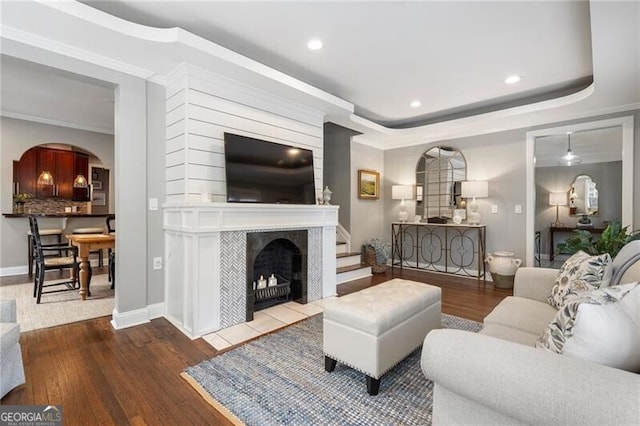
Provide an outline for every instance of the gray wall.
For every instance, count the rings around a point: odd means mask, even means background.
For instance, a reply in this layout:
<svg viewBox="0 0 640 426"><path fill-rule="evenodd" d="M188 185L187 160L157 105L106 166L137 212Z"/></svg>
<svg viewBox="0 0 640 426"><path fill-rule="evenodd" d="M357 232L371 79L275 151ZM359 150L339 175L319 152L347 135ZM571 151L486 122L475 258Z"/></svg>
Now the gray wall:
<svg viewBox="0 0 640 426"><path fill-rule="evenodd" d="M147 141L147 102L146 83L144 79L125 74L87 62L61 55L57 53L36 48L25 50L13 45L7 44L3 53L27 60L78 74L115 89L115 148L114 152L115 188L115 212L117 216L118 238L116 242L118 286L116 291L115 310L118 314L117 318L124 323L135 323L147 317L147 268L140 266L150 261L147 251ZM5 177L5 169L3 164L1 203L7 202L11 189L11 176ZM5 241L4 226L0 231ZM5 143L12 143L3 138L3 151ZM12 241L16 241L17 236L12 234ZM4 155L2 161L7 161ZM119 325L115 316L114 321ZM7 209L3 203L3 210Z"/></svg>
<svg viewBox="0 0 640 426"><path fill-rule="evenodd" d="M384 181L385 205L385 239L390 242L391 238L390 230L391 222L398 220L399 202L390 199L391 185L398 184L415 184L415 166L421 154L433 146L445 145L457 148L465 157L467 164L467 180L489 180L489 197L477 200L483 223L487 225L487 252L502 250L515 252L516 257L523 258L525 254L524 228L525 224L525 214L514 214L514 206L519 203L524 209L525 197L524 166L525 162L525 139L523 130L504 132L452 140L385 151L384 162L385 177ZM408 212L415 212L415 200L407 201ZM498 213L491 214L491 205L498 205Z"/></svg>
<svg viewBox="0 0 640 426"><path fill-rule="evenodd" d="M390 194L390 190L386 191L383 183L386 179L385 174L385 166L384 151L358 143L351 143L351 227L350 231L351 237L351 251L359 251L363 244L373 238L384 238L387 226L384 219L385 214L384 205L386 194ZM381 195L379 200L358 199L358 169L374 170L380 172L381 178Z"/></svg>
<svg viewBox="0 0 640 426"><path fill-rule="evenodd" d="M162 205L165 201L165 188L164 184L165 172L165 87L147 82L147 118L148 122L147 137L147 198L157 198L159 207L156 211L147 210L147 247L149 259L146 263L149 284L147 290L147 304L160 303L164 301L164 270L153 270L153 257L164 257L164 238Z"/></svg>
<svg viewBox="0 0 640 426"><path fill-rule="evenodd" d="M575 166L540 167L535 169L536 189L536 212L535 229L541 232L541 253L548 255L550 251L548 226L555 221L556 213L556 208L548 205L548 193L553 192L568 192L571 184L578 175L589 175L597 185L599 199L598 206L598 215L591 217L594 226L603 227L603 221L620 220L622 215L622 161L590 164L582 164ZM559 214L559 221L566 226L575 226L580 216L569 216L569 206L560 206L558 210ZM564 240L568 236L554 235L554 245Z"/></svg>
<svg viewBox="0 0 640 426"><path fill-rule="evenodd" d="M634 111L591 117L567 122L551 123L534 127L470 137L447 140L433 143L384 151L384 168L385 174L383 182L384 210L384 235L386 240L390 241L390 222L397 220L399 203L390 199L390 189L392 184L405 184L414 182L413 174L417 160L422 153L431 147L438 145L448 145L458 148L466 158L468 168L467 177L471 180L481 180L485 179L489 181L489 198L478 200L483 221L487 226L487 251L504 250L513 251L517 257L525 259L525 217L524 213L526 192L525 185L525 148L526 132L533 130L599 120L616 117L633 115L635 131L634 156L634 185L633 218L636 230L640 228L640 150L640 111ZM415 210L415 201L407 202L407 208L410 213ZM520 204L523 209L523 214L514 214L514 206ZM498 214L490 214L492 204L498 205ZM353 223L352 228L356 227L357 223ZM352 229L352 234L359 231Z"/></svg>
<svg viewBox="0 0 640 426"><path fill-rule="evenodd" d="M339 213L339 224L349 232L351 228L351 192L353 188L351 177L351 137L359 133L332 123L325 123L324 128L323 177L324 185L329 187L332 192L331 204L340 206Z"/></svg>

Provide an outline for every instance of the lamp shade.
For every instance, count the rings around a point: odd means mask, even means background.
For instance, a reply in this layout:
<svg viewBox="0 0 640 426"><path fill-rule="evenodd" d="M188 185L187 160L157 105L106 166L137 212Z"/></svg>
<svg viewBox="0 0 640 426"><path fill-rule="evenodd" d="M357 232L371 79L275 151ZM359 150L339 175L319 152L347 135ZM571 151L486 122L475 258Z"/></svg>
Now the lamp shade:
<svg viewBox="0 0 640 426"><path fill-rule="evenodd" d="M567 193L563 192L552 192L554 193L549 193L549 205L554 206L563 206L567 205Z"/></svg>
<svg viewBox="0 0 640 426"><path fill-rule="evenodd" d="M39 176L37 180L37 184L44 185L53 185L54 183L53 177L49 171L45 170L43 170Z"/></svg>
<svg viewBox="0 0 640 426"><path fill-rule="evenodd" d="M392 185L392 199L397 200L408 200L413 199L413 185Z"/></svg>
<svg viewBox="0 0 640 426"><path fill-rule="evenodd" d="M88 186L88 183L86 179L83 174L78 174L74 180L73 185L74 188L84 188Z"/></svg>
<svg viewBox="0 0 640 426"><path fill-rule="evenodd" d="M463 181L461 188L461 196L464 198L484 198L488 197L488 181Z"/></svg>

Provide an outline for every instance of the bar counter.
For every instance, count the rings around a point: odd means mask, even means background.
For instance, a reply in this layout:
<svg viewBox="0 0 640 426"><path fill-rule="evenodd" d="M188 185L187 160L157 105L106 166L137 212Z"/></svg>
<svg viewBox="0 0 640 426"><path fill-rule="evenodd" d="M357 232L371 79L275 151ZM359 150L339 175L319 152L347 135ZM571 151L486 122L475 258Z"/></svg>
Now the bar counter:
<svg viewBox="0 0 640 426"><path fill-rule="evenodd" d="M104 217L109 216L109 213L83 213L75 212L77 213L69 212L61 212L59 213L26 213L22 214L10 213L3 213L3 216L9 218L26 218L30 215L37 217L62 218L88 217Z"/></svg>

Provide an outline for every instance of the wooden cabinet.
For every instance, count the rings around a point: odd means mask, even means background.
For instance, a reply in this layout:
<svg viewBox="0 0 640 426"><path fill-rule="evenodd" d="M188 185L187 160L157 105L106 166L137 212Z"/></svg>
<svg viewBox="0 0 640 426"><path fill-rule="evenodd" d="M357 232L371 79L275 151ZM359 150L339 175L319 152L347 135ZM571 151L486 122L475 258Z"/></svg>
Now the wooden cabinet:
<svg viewBox="0 0 640 426"><path fill-rule="evenodd" d="M14 176L14 194L21 193L26 193L36 196L36 181L37 177L36 170L36 151L32 149L24 153L24 154L19 161L14 161L14 168L13 172Z"/></svg>
<svg viewBox="0 0 640 426"><path fill-rule="evenodd" d="M80 174L82 174L88 181L89 160L89 156L76 152L74 155L74 178ZM83 188L73 188L73 200L78 201L89 201L89 190L88 186Z"/></svg>
<svg viewBox="0 0 640 426"><path fill-rule="evenodd" d="M85 201L89 199L87 188L74 188L73 183L76 176L81 173L87 178L88 172L88 155L76 152L43 148L33 148L24 153L20 161L14 162L14 170L15 192L27 192L40 199L55 197L72 200ZM37 183L38 176L45 170L50 172L53 177L54 185L43 185Z"/></svg>

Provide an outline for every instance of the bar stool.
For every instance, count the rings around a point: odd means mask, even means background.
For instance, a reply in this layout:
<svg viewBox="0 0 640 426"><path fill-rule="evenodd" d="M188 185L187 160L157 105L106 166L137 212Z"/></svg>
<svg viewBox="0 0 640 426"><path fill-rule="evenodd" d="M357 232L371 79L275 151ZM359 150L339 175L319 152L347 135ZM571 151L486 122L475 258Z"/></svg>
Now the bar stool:
<svg viewBox="0 0 640 426"><path fill-rule="evenodd" d="M71 230L72 234L103 234L105 230L103 227L88 227L86 228L75 228ZM101 270L103 267L103 249L93 251L89 254L98 254L99 256L98 261L98 265Z"/></svg>
<svg viewBox="0 0 640 426"><path fill-rule="evenodd" d="M33 239L31 231L27 231L28 255L28 273L29 277L33 277L33 266L35 258L35 252L36 248ZM52 229L45 229L39 230L40 237L57 237L57 245L60 245L62 243L62 239L63 229L50 228ZM43 245L44 248L48 245Z"/></svg>

